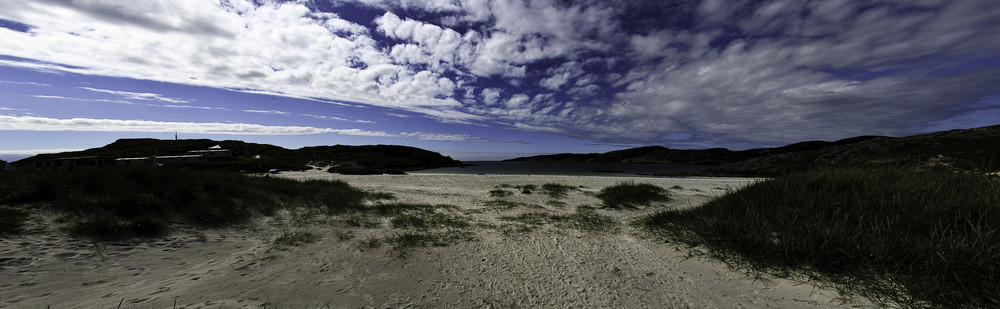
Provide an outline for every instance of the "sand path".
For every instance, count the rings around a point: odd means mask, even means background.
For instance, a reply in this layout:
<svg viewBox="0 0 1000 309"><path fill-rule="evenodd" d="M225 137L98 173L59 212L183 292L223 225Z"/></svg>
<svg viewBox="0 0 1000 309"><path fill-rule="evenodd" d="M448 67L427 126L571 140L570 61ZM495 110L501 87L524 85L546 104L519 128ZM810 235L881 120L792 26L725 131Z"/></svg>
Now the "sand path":
<svg viewBox="0 0 1000 309"><path fill-rule="evenodd" d="M182 308L258 308L267 304L283 308L356 308L360 307L441 308L569 308L782 308L853 307L835 300L836 293L778 278L769 283L750 280L717 262L687 258L672 245L638 237L627 225L617 231L596 233L546 225L529 232L503 233L497 228L475 228L475 239L441 247L412 248L402 258L384 248L361 248L359 241L397 232L386 228L351 228L333 224L315 224L307 229L322 236L315 243L279 248L272 243L283 227L272 217L245 226L210 230L180 229L167 238L115 243L92 243L50 233L0 240L0 308L116 308L121 301L123 308ZM667 188L673 187L674 201L646 210L598 211L623 222L664 207L690 207L752 180L733 178L630 178L608 177L443 175L343 176L314 171L282 174L297 179L336 178L363 189L394 193L401 202L457 205L476 226L501 226L508 223L499 217L528 212L570 213L580 205L597 205L598 200L589 194L624 180L652 183ZM501 184L518 185L556 183L581 188L552 205L544 194L514 194L505 200L537 206L527 209L492 210L483 204L494 199L487 193Z"/></svg>

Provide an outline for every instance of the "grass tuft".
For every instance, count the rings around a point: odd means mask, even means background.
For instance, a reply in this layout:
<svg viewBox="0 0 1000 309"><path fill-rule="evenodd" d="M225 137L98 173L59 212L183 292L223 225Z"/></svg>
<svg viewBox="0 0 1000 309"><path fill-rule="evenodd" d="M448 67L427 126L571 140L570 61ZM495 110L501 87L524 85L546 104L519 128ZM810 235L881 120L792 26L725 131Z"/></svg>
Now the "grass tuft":
<svg viewBox="0 0 1000 309"><path fill-rule="evenodd" d="M390 221L390 225L394 228L412 228L422 230L440 228L465 228L470 226L469 220L453 212L432 211L423 211L411 212L395 216Z"/></svg>
<svg viewBox="0 0 1000 309"><path fill-rule="evenodd" d="M725 195L697 208L664 211L640 220L639 224L656 234L693 246L693 250L705 253L745 269L776 274L801 274L833 283L846 294L858 294L882 302L895 303L904 307L981 308L1000 307L1000 213L1000 178L980 175L894 168L872 169L828 169L800 172L762 181Z"/></svg>
<svg viewBox="0 0 1000 309"><path fill-rule="evenodd" d="M545 194L549 195L552 199L560 199L566 196L569 192L573 190L577 190L577 188L565 185L553 183L546 183L541 187Z"/></svg>
<svg viewBox="0 0 1000 309"><path fill-rule="evenodd" d="M579 206L574 213L563 215L554 214L545 212L529 212L520 214L516 216L501 216L500 219L505 221L516 222L516 227L505 229L505 234L509 234L515 232L529 232L534 230L547 224L552 224L561 228L570 228L583 231L596 233L607 232L616 232L620 230L620 223L612 217L597 213L594 208L585 206Z"/></svg>
<svg viewBox="0 0 1000 309"><path fill-rule="evenodd" d="M664 202L670 200L669 191L660 187L650 184L630 182L619 182L613 186L602 189L596 196L603 201L603 207L608 208L618 209L625 208L636 208L640 206L648 205L653 202Z"/></svg>
<svg viewBox="0 0 1000 309"><path fill-rule="evenodd" d="M0 205L0 237L11 235L15 235L23 233L28 217L28 213L23 209L10 205Z"/></svg>
<svg viewBox="0 0 1000 309"><path fill-rule="evenodd" d="M514 193L506 189L501 188L497 188L490 191L489 192L489 196L492 197L504 197L509 196L514 194Z"/></svg>
<svg viewBox="0 0 1000 309"><path fill-rule="evenodd" d="M367 249L372 249L381 247L382 243L383 243L381 239L377 237L368 237L357 242L356 245L357 248L362 250Z"/></svg>
<svg viewBox="0 0 1000 309"><path fill-rule="evenodd" d="M438 247L451 245L459 242L471 240L474 238L471 232L460 229L445 229L447 230L427 231L409 231L395 234L386 238L384 242L390 245L392 250L398 252L402 252L409 248L425 247L432 246Z"/></svg>
<svg viewBox="0 0 1000 309"><path fill-rule="evenodd" d="M490 210L501 211L515 209L519 208L540 209L545 208L539 205L508 201L500 200L493 200L482 203Z"/></svg>
<svg viewBox="0 0 1000 309"><path fill-rule="evenodd" d="M287 231L282 233L274 240L274 244L278 246L298 246L304 244L314 243L320 239L320 236L312 232L306 231Z"/></svg>

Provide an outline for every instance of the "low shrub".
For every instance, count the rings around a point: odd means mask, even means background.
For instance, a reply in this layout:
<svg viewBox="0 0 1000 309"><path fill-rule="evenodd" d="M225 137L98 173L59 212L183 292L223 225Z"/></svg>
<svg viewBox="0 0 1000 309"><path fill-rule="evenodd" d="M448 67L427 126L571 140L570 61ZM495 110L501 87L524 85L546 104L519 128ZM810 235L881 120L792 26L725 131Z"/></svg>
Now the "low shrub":
<svg viewBox="0 0 1000 309"><path fill-rule="evenodd" d="M624 208L634 208L647 205L653 202L662 202L670 200L669 191L660 187L650 184L630 182L619 182L616 185L602 189L596 196L603 201L603 206L607 208L613 208L617 209Z"/></svg>

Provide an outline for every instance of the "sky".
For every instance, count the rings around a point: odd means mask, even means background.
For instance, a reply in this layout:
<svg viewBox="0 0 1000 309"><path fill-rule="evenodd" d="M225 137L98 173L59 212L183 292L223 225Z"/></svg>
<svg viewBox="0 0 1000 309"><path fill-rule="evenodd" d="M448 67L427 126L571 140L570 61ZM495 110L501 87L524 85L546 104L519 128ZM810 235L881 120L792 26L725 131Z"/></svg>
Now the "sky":
<svg viewBox="0 0 1000 309"><path fill-rule="evenodd" d="M995 0L767 1L711 0L618 1L588 0L312 0L308 1L234 0L0 0L0 159L14 159L33 154L100 147L120 138L203 138L268 143L292 149L320 145L396 144L420 147L464 160L495 160L535 154L602 152L652 144L679 149L774 147L807 140L834 140L863 135L899 136L1000 124L1000 7Z"/></svg>

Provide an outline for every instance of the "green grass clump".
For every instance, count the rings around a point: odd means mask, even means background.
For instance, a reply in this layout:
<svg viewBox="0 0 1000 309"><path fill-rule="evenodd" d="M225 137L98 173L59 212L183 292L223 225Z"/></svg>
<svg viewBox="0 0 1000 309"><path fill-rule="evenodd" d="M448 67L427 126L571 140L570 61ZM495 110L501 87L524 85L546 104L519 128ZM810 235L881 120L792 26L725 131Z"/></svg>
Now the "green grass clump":
<svg viewBox="0 0 1000 309"><path fill-rule="evenodd" d="M407 249L416 247L437 246L446 246L460 241L473 239L473 233L467 229L472 225L469 218L463 215L455 205L436 205L412 203L377 203L358 210L350 215L358 220L368 220L381 224L382 220L387 220L391 228L405 230L383 238L373 237L358 242L358 249L375 248L385 244L389 245L390 251L395 252L401 256L405 254Z"/></svg>
<svg viewBox="0 0 1000 309"><path fill-rule="evenodd" d="M801 172L759 182L692 209L664 211L641 220L639 224L669 239L686 243L728 263L748 269L779 274L802 274L833 283L845 293L862 295L878 301L893 302L905 307L977 308L1000 308L1000 230L1000 179L983 175L891 168L872 169L829 169Z"/></svg>
<svg viewBox="0 0 1000 309"><path fill-rule="evenodd" d="M363 250L366 249L372 249L381 247L383 240L377 237L368 237L357 242L355 246L359 249Z"/></svg>
<svg viewBox="0 0 1000 309"><path fill-rule="evenodd" d="M537 228L547 224L552 224L561 228L570 228L583 231L592 232L615 232L620 230L620 223L611 217L597 213L594 208L585 206L579 206L574 213L563 215L554 214L545 212L533 212L523 213L516 216L500 216L501 220L517 223L517 227L508 231L525 232L530 232Z"/></svg>
<svg viewBox="0 0 1000 309"><path fill-rule="evenodd" d="M382 222L380 217L372 215L365 213L360 213L357 212L353 213L348 213L339 215L337 220L347 226L353 227L372 228L378 228L382 226Z"/></svg>
<svg viewBox="0 0 1000 309"><path fill-rule="evenodd" d="M512 190L518 191L522 194L532 194L532 192L538 189L538 186L533 184L519 185L503 184L496 186L493 190L489 191L489 196L494 197L504 197L516 194Z"/></svg>
<svg viewBox="0 0 1000 309"><path fill-rule="evenodd" d="M390 245L390 249L400 255L404 255L409 248L427 247L429 246L440 247L474 239L473 233L462 229L444 229L446 230L425 231L409 231L395 234L384 239L383 242Z"/></svg>
<svg viewBox="0 0 1000 309"><path fill-rule="evenodd" d="M468 220L456 214L445 212L417 212L402 214L391 219L390 223L393 228L409 228L422 229L445 228L464 228L470 225Z"/></svg>
<svg viewBox="0 0 1000 309"><path fill-rule="evenodd" d="M558 222L564 222L558 225L589 232L615 232L619 230L621 225L618 221L611 217L597 213L594 208L586 206L578 206L575 213L555 217Z"/></svg>
<svg viewBox="0 0 1000 309"><path fill-rule="evenodd" d="M302 182L288 179L253 177L227 171L205 170L197 171L169 168L144 167L140 168L109 168L85 171L36 173L18 173L4 176L11 183L5 183L2 189L8 189L0 201L0 205L43 205L63 215L70 231L79 235L106 238L118 238L134 236L153 236L166 234L172 222L181 222L205 226L218 226L244 222L259 215L273 215L278 209L295 207L314 208L333 215L363 208L365 201L378 196L349 186L346 182L313 180Z"/></svg>
<svg viewBox="0 0 1000 309"><path fill-rule="evenodd" d="M650 184L630 182L620 182L613 186L602 189L596 196L603 201L603 207L616 209L625 208L634 208L647 205L653 202L670 200L669 191L660 187Z"/></svg>
<svg viewBox="0 0 1000 309"><path fill-rule="evenodd" d="M287 231L281 233L274 241L275 246L297 246L299 245L313 243L319 240L320 236L312 232L306 231Z"/></svg>
<svg viewBox="0 0 1000 309"><path fill-rule="evenodd" d="M490 191L489 192L489 196L492 197L504 197L508 196L513 195L513 192L506 190L508 189L497 188Z"/></svg>
<svg viewBox="0 0 1000 309"><path fill-rule="evenodd" d="M519 185L501 184L496 187L496 188L501 189L511 189L524 190L528 190L532 191L537 190L538 186L534 184Z"/></svg>
<svg viewBox="0 0 1000 309"><path fill-rule="evenodd" d="M577 188L565 185L553 183L547 183L542 185L542 189L544 193L548 195L554 199L559 199L564 197L572 190L576 190Z"/></svg>
<svg viewBox="0 0 1000 309"><path fill-rule="evenodd" d="M519 208L528 208L539 209L544 207L539 205L515 202L500 200L491 200L483 203L488 209L493 210L499 211L508 210Z"/></svg>
<svg viewBox="0 0 1000 309"><path fill-rule="evenodd" d="M28 217L28 213L24 210L11 205L0 205L0 236L15 235L22 233Z"/></svg>

